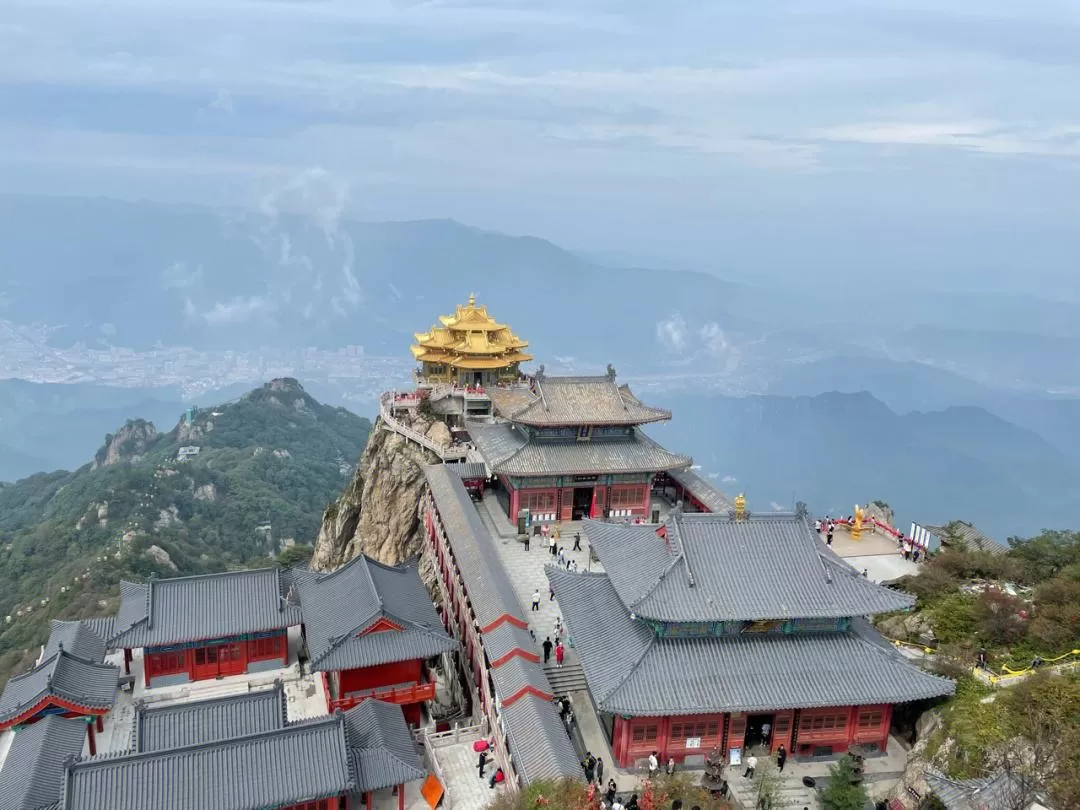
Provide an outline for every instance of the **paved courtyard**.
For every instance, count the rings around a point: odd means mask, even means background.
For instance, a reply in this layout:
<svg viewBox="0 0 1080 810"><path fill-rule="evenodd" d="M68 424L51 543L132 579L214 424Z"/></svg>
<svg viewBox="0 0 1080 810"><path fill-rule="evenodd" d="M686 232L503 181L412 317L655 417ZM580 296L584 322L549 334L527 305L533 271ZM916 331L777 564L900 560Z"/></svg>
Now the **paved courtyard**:
<svg viewBox="0 0 1080 810"><path fill-rule="evenodd" d="M484 810L505 787L499 786L494 789L489 786L489 778L494 772L494 763L488 763L483 780L478 776L477 756L472 747L472 739L449 745L439 745L434 752L445 778L445 789L452 802L452 810ZM407 801L407 808L411 808Z"/></svg>

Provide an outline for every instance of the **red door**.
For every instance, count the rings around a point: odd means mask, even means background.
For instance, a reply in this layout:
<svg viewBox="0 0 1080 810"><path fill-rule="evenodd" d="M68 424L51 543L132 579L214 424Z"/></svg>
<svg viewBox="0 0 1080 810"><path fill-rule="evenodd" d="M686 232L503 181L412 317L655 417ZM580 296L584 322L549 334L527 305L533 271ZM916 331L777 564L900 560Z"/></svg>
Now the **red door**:
<svg viewBox="0 0 1080 810"><path fill-rule="evenodd" d="M194 654L193 676L194 680L213 679L222 676L244 674L246 664L241 644L234 642L225 644L196 648Z"/></svg>

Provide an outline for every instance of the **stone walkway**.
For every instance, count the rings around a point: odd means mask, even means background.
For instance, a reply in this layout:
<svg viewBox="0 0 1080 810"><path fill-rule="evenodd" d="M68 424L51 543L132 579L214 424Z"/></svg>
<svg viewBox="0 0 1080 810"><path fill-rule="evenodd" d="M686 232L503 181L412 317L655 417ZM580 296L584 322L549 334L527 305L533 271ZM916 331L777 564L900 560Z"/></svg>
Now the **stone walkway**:
<svg viewBox="0 0 1080 810"><path fill-rule="evenodd" d="M477 759L478 755L473 751L471 742L463 742L458 744L441 746L437 749L437 757L446 779L446 793L452 800L453 810L484 810L505 787L490 788L488 780L494 772L495 764L489 763L485 771L485 777L482 781L478 776Z"/></svg>

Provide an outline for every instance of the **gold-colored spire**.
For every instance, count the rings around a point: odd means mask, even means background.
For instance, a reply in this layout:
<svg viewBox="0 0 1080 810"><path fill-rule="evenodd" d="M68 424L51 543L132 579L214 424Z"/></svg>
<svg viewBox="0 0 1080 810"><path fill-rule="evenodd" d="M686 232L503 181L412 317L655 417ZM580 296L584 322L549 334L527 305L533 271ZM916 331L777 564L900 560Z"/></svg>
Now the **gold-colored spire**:
<svg viewBox="0 0 1080 810"><path fill-rule="evenodd" d="M740 493L734 500L735 512L735 516L737 520L746 520L746 499L744 494Z"/></svg>
<svg viewBox="0 0 1080 810"><path fill-rule="evenodd" d="M468 305L471 309L475 307L475 294L470 292L468 300Z"/></svg>
<svg viewBox="0 0 1080 810"><path fill-rule="evenodd" d="M529 343L517 337L508 325L500 323L488 314L486 306L476 304L476 295L470 292L467 305L457 305L453 315L439 316L437 324L427 331L415 334L416 343L410 347L413 357L424 364L423 374L434 379L458 379L458 371L496 371L501 376L516 377L518 364L533 359L523 351Z"/></svg>

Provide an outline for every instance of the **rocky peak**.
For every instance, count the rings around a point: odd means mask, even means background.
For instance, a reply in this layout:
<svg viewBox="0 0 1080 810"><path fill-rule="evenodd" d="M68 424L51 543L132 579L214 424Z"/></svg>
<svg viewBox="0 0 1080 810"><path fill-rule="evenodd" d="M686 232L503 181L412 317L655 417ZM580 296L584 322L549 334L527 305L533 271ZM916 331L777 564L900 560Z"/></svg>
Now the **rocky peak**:
<svg viewBox="0 0 1080 810"><path fill-rule="evenodd" d="M303 393L304 389L297 379L289 377L283 378L276 378L264 384L263 388L275 392L282 392Z"/></svg>
<svg viewBox="0 0 1080 810"><path fill-rule="evenodd" d="M159 435L154 425L146 420L137 419L129 421L114 434L107 434L104 446L97 451L93 464L94 469L124 462L131 463L141 459L148 447Z"/></svg>

